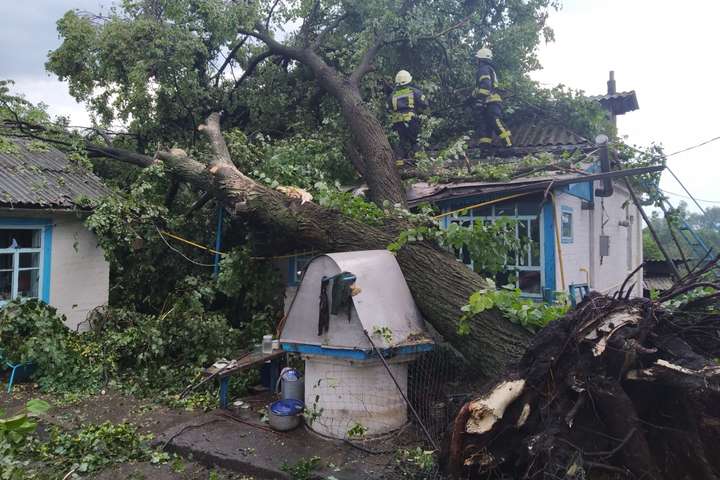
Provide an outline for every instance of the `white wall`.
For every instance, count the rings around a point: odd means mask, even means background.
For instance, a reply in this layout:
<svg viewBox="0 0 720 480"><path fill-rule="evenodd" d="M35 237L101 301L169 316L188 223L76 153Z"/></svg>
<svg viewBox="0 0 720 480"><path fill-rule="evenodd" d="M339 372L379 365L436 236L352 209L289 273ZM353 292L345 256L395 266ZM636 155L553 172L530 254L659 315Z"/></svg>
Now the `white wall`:
<svg viewBox="0 0 720 480"><path fill-rule="evenodd" d="M49 304L57 308L59 312L67 317L66 325L71 329L86 328L86 324L82 325L89 311L96 307L107 303L109 292L109 264L105 259L102 249L97 245L96 237L83 225L83 220L74 213L61 211L33 210L0 210L0 218L41 219L50 219L52 223L52 242L50 272Z"/></svg>
<svg viewBox="0 0 720 480"><path fill-rule="evenodd" d="M69 328L74 329L85 320L88 313L96 307L107 303L109 292L109 264L105 259L102 249L98 246L96 237L84 226L82 221L72 214L54 214L53 220L50 303L68 318L66 324Z"/></svg>
<svg viewBox="0 0 720 480"><path fill-rule="evenodd" d="M574 240L572 244L560 244L565 276L565 292L571 283L585 283L588 277L581 269L589 270L589 281L591 289L604 293L615 293L630 272L642 262L642 221L637 209L633 204L626 189L615 181L613 195L605 198L595 197L594 210L581 210L581 199L564 193L557 194L556 211L559 225L562 204L573 208L573 224ZM642 296L642 271L640 270L627 284L635 283L632 296ZM600 257L600 235L610 236L609 256ZM557 290L562 289L560 270L560 255L556 260ZM601 188L600 182L595 182L594 188Z"/></svg>

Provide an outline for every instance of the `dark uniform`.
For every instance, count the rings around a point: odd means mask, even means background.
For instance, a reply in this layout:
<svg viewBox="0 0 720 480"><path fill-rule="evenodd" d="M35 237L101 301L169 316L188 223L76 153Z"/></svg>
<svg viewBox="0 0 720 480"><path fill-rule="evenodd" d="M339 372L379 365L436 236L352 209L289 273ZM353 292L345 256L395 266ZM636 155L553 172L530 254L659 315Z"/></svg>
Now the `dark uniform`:
<svg viewBox="0 0 720 480"><path fill-rule="evenodd" d="M501 119L502 113L502 101L501 96L497 92L498 82L494 67L488 60L480 60L476 73L476 87L473 92L473 98L475 103L474 114L474 120L479 143L484 144L490 144L492 141L492 136L493 132L497 134L506 146L512 146L511 137L511 133L506 127Z"/></svg>
<svg viewBox="0 0 720 480"><path fill-rule="evenodd" d="M388 99L388 105L392 127L397 133L400 140L399 151L397 154L398 158L409 158L415 151L417 147L417 139L420 132L421 124L417 114L427 108L427 103L423 92L417 87L411 84L404 85L396 85Z"/></svg>

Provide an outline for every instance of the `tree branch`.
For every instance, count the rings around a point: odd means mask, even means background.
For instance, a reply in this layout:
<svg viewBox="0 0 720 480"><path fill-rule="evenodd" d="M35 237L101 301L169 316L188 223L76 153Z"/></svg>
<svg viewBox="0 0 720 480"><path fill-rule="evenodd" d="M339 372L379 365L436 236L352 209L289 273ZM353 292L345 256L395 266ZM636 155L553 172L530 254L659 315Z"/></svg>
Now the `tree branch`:
<svg viewBox="0 0 720 480"><path fill-rule="evenodd" d="M378 37L372 46L366 50L359 64L351 74L349 79L350 83L356 87L359 87L360 82L365 75L374 69L372 63L378 52L385 44L385 42L382 37Z"/></svg>
<svg viewBox="0 0 720 480"><path fill-rule="evenodd" d="M324 41L327 36L340 26L339 25L350 15L346 13L337 17L324 29L319 33L315 39L310 45L310 50L316 51L319 47Z"/></svg>
<svg viewBox="0 0 720 480"><path fill-rule="evenodd" d="M255 70L260 63L274 54L268 50L256 55L250 59L241 76L235 83L229 94L232 95L247 78L254 73Z"/></svg>
<svg viewBox="0 0 720 480"><path fill-rule="evenodd" d="M215 87L218 87L221 76L224 71L227 67L232 61L240 48L245 44L250 37L246 34L243 38L236 42L222 64L214 76L215 83Z"/></svg>

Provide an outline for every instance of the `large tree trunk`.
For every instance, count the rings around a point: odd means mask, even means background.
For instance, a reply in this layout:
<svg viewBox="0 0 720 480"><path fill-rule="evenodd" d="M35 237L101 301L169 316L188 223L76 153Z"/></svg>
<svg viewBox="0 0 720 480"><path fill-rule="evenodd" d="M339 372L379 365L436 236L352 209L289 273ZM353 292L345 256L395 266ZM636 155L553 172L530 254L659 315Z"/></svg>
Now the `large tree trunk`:
<svg viewBox="0 0 720 480"><path fill-rule="evenodd" d="M394 154L384 129L379 121L363 100L357 83L347 78L328 65L314 52L304 50L297 58L313 71L319 84L339 102L343 116L352 135L355 144L364 160L364 171L360 171L368 185L370 199L382 206L383 201L388 201L393 205L406 206L405 193L401 179L395 164Z"/></svg>
<svg viewBox="0 0 720 480"><path fill-rule="evenodd" d="M352 135L355 143L364 161L364 171L360 171L368 185L370 199L381 206L386 201L393 205L406 206L406 197L400 176L395 165L394 154L381 123L364 102L360 93L359 83L364 75L372 69L371 63L383 42L379 41L367 50L360 63L349 78L329 65L310 47L300 48L290 47L276 41L262 25L256 25L255 30L241 31L259 39L267 45L269 53L292 58L306 65L313 73L319 85L339 102L343 116Z"/></svg>
<svg viewBox="0 0 720 480"><path fill-rule="evenodd" d="M257 183L237 170L231 162L220 133L218 115L213 113L203 129L209 136L216 154L209 166L188 158L182 151L161 152L157 155L178 177L216 195L230 212L248 217L260 224L269 227L301 243L325 252L383 249L396 238L396 234L405 225L389 224L383 228L372 227L311 202L304 203ZM493 311L473 319L469 335L458 335L458 324L462 306L466 303L471 293L484 287L482 279L448 253L427 242L409 243L398 253L397 258L417 304L427 321L475 367L479 375L491 376L499 372L510 362L520 357L528 343L529 335L526 330L509 322Z"/></svg>

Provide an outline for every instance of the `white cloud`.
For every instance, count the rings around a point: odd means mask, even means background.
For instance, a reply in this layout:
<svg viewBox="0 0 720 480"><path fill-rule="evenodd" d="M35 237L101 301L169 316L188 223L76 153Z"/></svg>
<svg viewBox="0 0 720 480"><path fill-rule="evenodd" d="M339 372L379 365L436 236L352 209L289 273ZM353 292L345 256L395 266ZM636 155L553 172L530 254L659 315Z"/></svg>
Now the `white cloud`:
<svg viewBox="0 0 720 480"><path fill-rule="evenodd" d="M23 77L15 78L15 85L10 91L15 94L23 94L28 101L36 104L42 102L46 104L52 117L61 116L69 117L72 125L81 126L87 126L91 125L90 118L85 108L84 104L78 103L68 92L68 86L66 82L61 82L53 77L42 78L37 76Z"/></svg>
<svg viewBox="0 0 720 480"><path fill-rule="evenodd" d="M717 27L717 19L720 15L720 3L703 0L690 0L680 3L667 0L602 0L567 1L564 10L551 15L549 23L555 30L557 42L541 47L540 58L545 70L533 73L533 78L551 85L560 83L594 94L604 93L609 70L615 70L618 91L636 89L641 109L618 118L620 134L628 136L631 143L646 145L653 141L663 144L669 153L720 135L720 123L716 119L720 110L720 97L717 86L720 70L715 49L720 43L720 31ZM720 201L720 191L717 187L720 157L720 142L669 158L668 164L693 194L700 198ZM673 192L682 193L681 187L665 173L660 187Z"/></svg>

